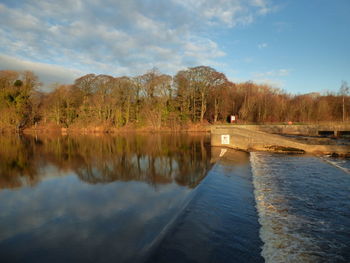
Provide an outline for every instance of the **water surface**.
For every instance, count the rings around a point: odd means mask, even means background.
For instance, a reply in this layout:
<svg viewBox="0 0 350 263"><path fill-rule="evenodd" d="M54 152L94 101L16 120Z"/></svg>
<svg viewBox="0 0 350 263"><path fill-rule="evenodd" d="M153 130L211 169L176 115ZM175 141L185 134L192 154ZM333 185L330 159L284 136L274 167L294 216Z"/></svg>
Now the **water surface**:
<svg viewBox="0 0 350 263"><path fill-rule="evenodd" d="M248 154L234 152L219 161L212 152L207 135L171 134L141 134L112 136L0 136L0 262L7 262L214 262L256 262L261 261L258 217L256 213Z"/></svg>
<svg viewBox="0 0 350 263"><path fill-rule="evenodd" d="M349 160L309 156L296 156L265 153L251 153L250 159L253 170L253 178L255 189L255 194L261 225L260 235L264 243L262 254L267 262L350 262L350 175L347 170L349 166Z"/></svg>
<svg viewBox="0 0 350 263"><path fill-rule="evenodd" d="M286 155L267 153L247 153L210 146L209 137L204 134L134 134L136 135L99 136L0 136L0 262L203 262L350 262L350 161L346 159L300 155Z"/></svg>

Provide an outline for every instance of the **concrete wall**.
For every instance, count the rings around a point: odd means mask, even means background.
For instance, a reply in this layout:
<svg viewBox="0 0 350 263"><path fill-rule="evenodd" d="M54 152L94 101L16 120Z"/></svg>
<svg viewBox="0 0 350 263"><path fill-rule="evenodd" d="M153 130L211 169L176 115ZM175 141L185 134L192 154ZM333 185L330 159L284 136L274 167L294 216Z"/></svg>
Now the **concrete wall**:
<svg viewBox="0 0 350 263"><path fill-rule="evenodd" d="M342 132L346 131L350 131L350 123L341 124L332 124L298 125L218 125L213 127L218 128L222 128L235 127L242 128L250 130L267 132L268 133L280 134L303 135L314 136L318 136L320 131L333 131L335 136L340 135L341 137Z"/></svg>
<svg viewBox="0 0 350 263"><path fill-rule="evenodd" d="M326 145L312 145L303 143L296 140L278 135L260 131L261 130L248 129L241 126L230 126L226 127L218 126L213 126L211 132L211 146L217 146L226 147L248 151L262 151L285 152L302 152L317 153L330 154L335 153L345 155L350 153L350 146ZM225 141L225 137L223 135L229 136L229 142Z"/></svg>

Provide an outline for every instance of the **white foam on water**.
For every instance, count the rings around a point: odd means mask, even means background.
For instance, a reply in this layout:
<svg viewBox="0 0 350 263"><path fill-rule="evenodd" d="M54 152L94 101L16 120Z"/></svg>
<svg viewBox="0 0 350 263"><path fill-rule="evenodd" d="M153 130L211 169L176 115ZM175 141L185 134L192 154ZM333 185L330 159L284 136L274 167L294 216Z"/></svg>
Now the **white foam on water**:
<svg viewBox="0 0 350 263"><path fill-rule="evenodd" d="M349 160L335 159L328 157L321 157L319 158L326 162L349 174L350 174L350 169L346 167L345 166L346 163L350 161Z"/></svg>
<svg viewBox="0 0 350 263"><path fill-rule="evenodd" d="M262 248L262 255L266 262L320 262L322 257L322 251L316 244L312 237L308 236L304 233L298 232L304 224L311 224L305 218L299 217L289 213L289 208L282 191L278 191L278 186L274 180L278 175L278 169L271 168L271 164L264 153L256 153L252 152L250 156L250 160L253 174L254 193L261 226L260 232L260 236L264 244Z"/></svg>

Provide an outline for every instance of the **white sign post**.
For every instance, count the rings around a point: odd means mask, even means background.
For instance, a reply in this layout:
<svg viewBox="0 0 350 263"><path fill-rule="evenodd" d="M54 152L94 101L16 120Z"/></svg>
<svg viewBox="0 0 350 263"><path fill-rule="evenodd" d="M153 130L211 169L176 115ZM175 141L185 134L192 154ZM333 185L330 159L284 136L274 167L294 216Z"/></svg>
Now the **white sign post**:
<svg viewBox="0 0 350 263"><path fill-rule="evenodd" d="M230 135L221 135L221 144L226 145L230 144Z"/></svg>

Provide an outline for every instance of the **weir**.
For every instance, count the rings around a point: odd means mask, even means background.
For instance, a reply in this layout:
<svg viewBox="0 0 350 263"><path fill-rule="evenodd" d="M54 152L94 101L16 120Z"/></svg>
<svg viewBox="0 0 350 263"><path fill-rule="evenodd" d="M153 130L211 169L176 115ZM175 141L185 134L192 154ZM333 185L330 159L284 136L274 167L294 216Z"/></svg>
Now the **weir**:
<svg viewBox="0 0 350 263"><path fill-rule="evenodd" d="M266 151L290 153L302 153L325 154L331 154L345 156L350 156L350 145L321 144L312 142L306 142L293 138L284 136L281 134L305 135L314 136L322 134L322 131L326 131L328 136L332 134L329 131L333 132L333 136L338 135L347 134L350 129L350 125L344 126L331 127L329 126L325 127L314 125L215 125L211 127L211 146L222 146L247 151Z"/></svg>

